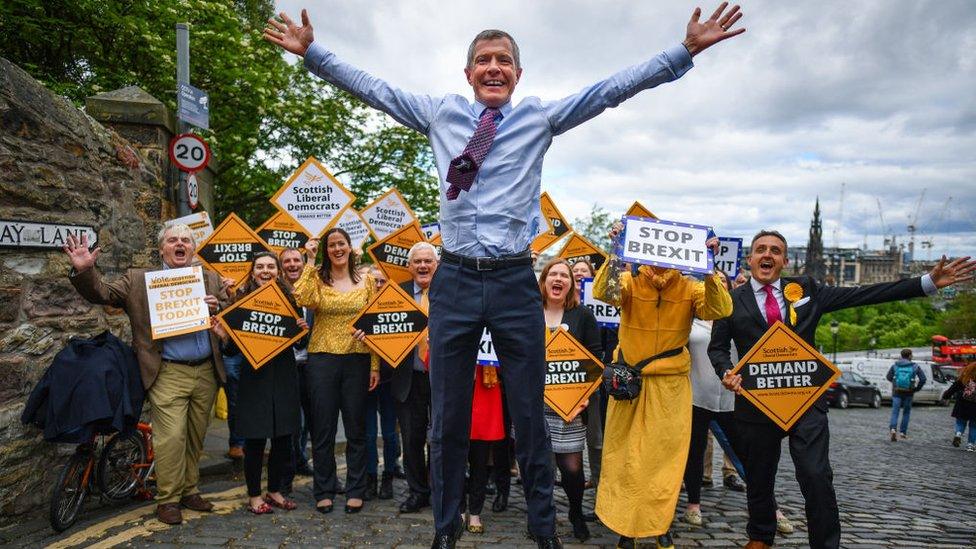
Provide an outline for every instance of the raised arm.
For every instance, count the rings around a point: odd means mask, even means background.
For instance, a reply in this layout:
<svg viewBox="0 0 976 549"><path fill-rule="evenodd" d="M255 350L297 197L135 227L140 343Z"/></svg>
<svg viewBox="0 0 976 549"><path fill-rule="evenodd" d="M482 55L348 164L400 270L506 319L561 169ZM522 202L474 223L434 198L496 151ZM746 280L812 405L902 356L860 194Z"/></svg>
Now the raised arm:
<svg viewBox="0 0 976 549"><path fill-rule="evenodd" d="M384 81L341 61L321 44L314 41L313 29L306 10L302 9L301 26L297 25L283 12L279 14L280 21L271 17L263 33L264 39L296 55L303 57L306 68L318 76L355 96L374 108L388 114L404 125L426 135L431 121L441 100L402 91Z"/></svg>
<svg viewBox="0 0 976 549"><path fill-rule="evenodd" d="M69 234L66 244L63 248L72 266L72 270L69 274L69 280L79 293L88 301L93 303L124 308L129 289L129 278L124 276L115 281L108 283L104 281L94 265L100 253L100 247L90 250L86 235L81 235L79 240Z"/></svg>
<svg viewBox="0 0 976 549"><path fill-rule="evenodd" d="M745 32L744 28L729 30L743 15L738 6L734 6L726 13L727 2L723 2L706 22L700 22L701 8L696 8L687 26L685 39L682 43L666 50L649 60L627 68L564 99L544 104L545 114L555 135L562 133L596 116L608 108L612 108L641 91L678 79L692 67L692 57L717 43Z"/></svg>

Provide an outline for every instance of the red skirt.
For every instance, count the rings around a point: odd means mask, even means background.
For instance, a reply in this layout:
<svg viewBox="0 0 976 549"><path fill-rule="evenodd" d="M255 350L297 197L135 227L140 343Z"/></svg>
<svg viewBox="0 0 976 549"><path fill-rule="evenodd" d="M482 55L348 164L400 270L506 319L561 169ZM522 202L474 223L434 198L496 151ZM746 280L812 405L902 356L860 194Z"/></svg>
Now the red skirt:
<svg viewBox="0 0 976 549"><path fill-rule="evenodd" d="M501 385L497 384L489 388L484 385L483 366L477 365L476 370L472 407L472 414L470 440L493 441L505 439L503 416Z"/></svg>

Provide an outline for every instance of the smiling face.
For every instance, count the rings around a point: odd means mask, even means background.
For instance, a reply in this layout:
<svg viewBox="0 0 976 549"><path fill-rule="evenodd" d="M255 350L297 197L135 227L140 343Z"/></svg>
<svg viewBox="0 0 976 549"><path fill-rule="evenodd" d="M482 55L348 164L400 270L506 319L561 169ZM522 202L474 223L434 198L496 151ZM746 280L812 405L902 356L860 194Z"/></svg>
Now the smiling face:
<svg viewBox="0 0 976 549"><path fill-rule="evenodd" d="M285 279L291 283L295 283L300 277L305 265L305 261L303 256L299 250L286 250L281 254L280 259Z"/></svg>
<svg viewBox="0 0 976 549"><path fill-rule="evenodd" d="M572 290L574 284L569 267L564 264L560 263L552 266L546 275L545 282L545 291L546 299L553 304L564 304L567 296Z"/></svg>
<svg viewBox="0 0 976 549"><path fill-rule="evenodd" d="M422 288L428 288L437 267L437 260L432 250L428 248L419 248L414 251L408 263L408 269L415 283Z"/></svg>
<svg viewBox="0 0 976 549"><path fill-rule="evenodd" d="M346 268L349 262L352 250L350 244L342 234L337 232L333 232L328 236L326 244L326 252L333 268Z"/></svg>
<svg viewBox="0 0 976 549"><path fill-rule="evenodd" d="M588 264L582 261L579 261L573 265L572 270L573 277L577 284L579 284L583 278L590 278L594 276Z"/></svg>
<svg viewBox="0 0 976 549"><path fill-rule="evenodd" d="M474 47L473 58L469 64L464 70L468 83L472 86L476 100L488 107L496 108L500 107L509 101L521 75L522 69L518 67L514 56L511 41L506 38L493 38L476 42Z"/></svg>
<svg viewBox="0 0 976 549"><path fill-rule="evenodd" d="M771 235L766 235L758 238L753 242L748 262L750 266L751 276L758 282L765 285L772 283L779 279L781 271L788 262L786 251L786 244L778 237Z"/></svg>
<svg viewBox="0 0 976 549"><path fill-rule="evenodd" d="M277 262L273 256L263 256L255 259L252 266L251 275L252 279L260 286L264 285L278 277L278 267Z"/></svg>
<svg viewBox="0 0 976 549"><path fill-rule="evenodd" d="M175 230L168 230L164 233L160 247L160 255L163 262L171 268L175 268L186 267L190 265L195 250L195 246L191 233Z"/></svg>

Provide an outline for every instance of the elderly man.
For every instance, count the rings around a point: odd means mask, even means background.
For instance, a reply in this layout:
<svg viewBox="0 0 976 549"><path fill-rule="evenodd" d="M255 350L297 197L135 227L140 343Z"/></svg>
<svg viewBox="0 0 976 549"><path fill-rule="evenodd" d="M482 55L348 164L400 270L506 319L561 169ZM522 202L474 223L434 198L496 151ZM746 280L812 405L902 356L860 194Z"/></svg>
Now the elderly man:
<svg viewBox="0 0 976 549"><path fill-rule="evenodd" d="M396 404L398 419L403 440L403 458L409 491L408 498L399 506L402 513L414 513L430 505L430 491L427 462L425 452L430 415L430 386L426 357L428 349L427 341L423 341L395 368L391 382L391 391ZM436 249L428 242L420 242L413 245L408 253L408 269L412 276L412 280L401 284L401 288L414 298L426 312L429 306L428 291L439 261Z"/></svg>
<svg viewBox="0 0 976 549"><path fill-rule="evenodd" d="M145 276L148 270L131 268L117 280L105 282L95 266L101 248L89 249L87 238L83 235L80 241L70 237L64 249L72 265L69 279L78 292L89 302L123 308L130 319L132 341L151 408L157 481L157 518L168 525L182 523L181 507L204 512L212 511L214 505L201 497L198 489L200 455L218 387L218 381L226 380L218 340L208 329L158 340L152 340ZM191 266L196 245L190 228L185 225L175 225L162 229L157 235L163 270ZM227 303L226 291L216 273L204 271L207 304L212 315Z"/></svg>
<svg viewBox="0 0 976 549"><path fill-rule="evenodd" d="M834 549L840 546L841 528L829 457L829 435L826 401L822 399L808 409L788 431L784 431L741 394L742 375L732 374L731 343L741 353L746 353L778 321L782 322L811 345L815 347L815 331L823 314L847 308L932 295L940 288L972 279L976 264L967 257L949 261L944 258L928 273L920 277L856 287L840 287L823 285L807 276L781 278L781 272L788 263L786 239L778 231L762 230L753 237L748 260L752 278L732 291L733 315L714 322L708 351L709 359L725 387L737 393L734 412L747 483L749 549L768 549L773 543L777 529L776 507L774 488L783 438L787 438L797 480L804 498L810 547L816 549Z"/></svg>
<svg viewBox="0 0 976 549"><path fill-rule="evenodd" d="M700 22L700 8L692 14L684 42L563 99L546 103L533 96L513 106L511 96L522 74L518 46L509 34L498 30L484 30L470 43L464 73L474 95L474 102L458 94L437 98L407 93L343 62L315 38L305 10L299 27L286 15L270 20L263 37L288 51L304 58L307 69L429 138L439 175L441 196L440 223L444 246L443 263L430 290L431 481L435 522L434 547L453 547L464 528L461 510L473 392L457 390L459 381L473 378L478 346L485 327L491 330L516 437L516 453L525 486L529 530L540 547L562 547L555 533L551 448L543 413L545 328L539 291L531 265L530 244L543 225L539 204L543 159L554 137L590 119L639 92L676 79L692 67L691 57L714 44L742 33L744 29L728 30L742 15L737 6L726 12L724 2L705 23Z"/></svg>

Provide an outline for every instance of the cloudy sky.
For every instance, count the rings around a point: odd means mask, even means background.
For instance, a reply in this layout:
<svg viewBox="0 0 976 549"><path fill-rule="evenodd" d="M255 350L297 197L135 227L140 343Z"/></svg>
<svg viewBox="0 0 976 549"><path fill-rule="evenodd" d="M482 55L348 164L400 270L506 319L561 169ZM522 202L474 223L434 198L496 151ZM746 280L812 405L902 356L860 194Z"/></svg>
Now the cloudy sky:
<svg viewBox="0 0 976 549"><path fill-rule="evenodd" d="M745 34L717 45L696 57L694 68L680 80L643 93L555 140L546 160L542 185L569 219L586 214L593 203L619 214L636 199L663 218L711 225L723 236L748 236L763 227L780 229L793 244L805 244L815 198L820 196L826 245L879 247L886 231L907 243L907 227L918 206L918 241L931 241L932 249L916 249L917 259L940 254L976 255L976 1L859 1L779 2L743 1ZM280 0L277 7L297 17L301 7L309 7L316 38L344 59L407 90L432 94L471 93L462 73L468 41L483 28L504 28L519 41L524 72L513 101L529 96L557 99L681 41L695 2L669 1L496 0L492 2L413 0L391 2ZM701 4L706 17L717 4ZM845 188L842 213L839 197Z"/></svg>

